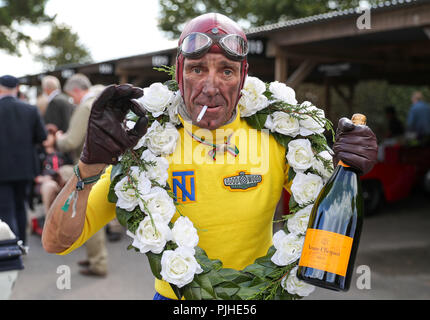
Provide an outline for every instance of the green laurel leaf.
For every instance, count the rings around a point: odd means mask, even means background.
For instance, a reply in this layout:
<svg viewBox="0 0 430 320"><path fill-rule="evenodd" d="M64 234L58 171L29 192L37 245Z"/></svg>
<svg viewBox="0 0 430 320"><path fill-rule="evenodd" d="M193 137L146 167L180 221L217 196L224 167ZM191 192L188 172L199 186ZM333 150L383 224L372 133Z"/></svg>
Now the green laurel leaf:
<svg viewBox="0 0 430 320"><path fill-rule="evenodd" d="M215 287L215 292L218 297L225 300L229 300L233 299L233 298L240 289L239 285L233 282L225 282L221 285Z"/></svg>
<svg viewBox="0 0 430 320"><path fill-rule="evenodd" d="M202 300L202 296L201 291L197 284L196 285L193 281L192 283L186 286L185 285L184 296L186 300Z"/></svg>
<svg viewBox="0 0 430 320"><path fill-rule="evenodd" d="M258 130L260 130L264 129L264 127L268 114L258 113L255 114L249 117L246 117L245 119L249 125Z"/></svg>
<svg viewBox="0 0 430 320"><path fill-rule="evenodd" d="M274 133L271 133L277 142L282 145L282 146L288 150L288 145L289 143L292 139L292 137L280 134L276 132L272 132Z"/></svg>
<svg viewBox="0 0 430 320"><path fill-rule="evenodd" d="M118 221L122 226L127 227L127 224L129 220L133 217L133 213L124 209L117 207L116 208L116 214Z"/></svg>
<svg viewBox="0 0 430 320"><path fill-rule="evenodd" d="M294 171L293 167L290 166L288 172L288 183L290 183L294 178L296 176L296 172Z"/></svg>
<svg viewBox="0 0 430 320"><path fill-rule="evenodd" d="M150 265L151 270L154 275L157 279L162 280L161 271L162 268L161 261L162 254L155 254L150 251L149 250L146 254L147 257Z"/></svg>

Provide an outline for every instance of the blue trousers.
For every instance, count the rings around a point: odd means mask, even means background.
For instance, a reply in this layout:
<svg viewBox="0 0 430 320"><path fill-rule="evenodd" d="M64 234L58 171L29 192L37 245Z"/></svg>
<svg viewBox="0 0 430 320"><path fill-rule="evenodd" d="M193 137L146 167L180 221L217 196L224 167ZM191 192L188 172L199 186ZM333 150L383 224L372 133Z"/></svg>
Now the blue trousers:
<svg viewBox="0 0 430 320"><path fill-rule="evenodd" d="M26 243L26 237L27 217L26 208L27 194L29 185L29 181L9 181L7 182L0 182L0 218L3 222L7 223L18 239L22 240L25 245Z"/></svg>
<svg viewBox="0 0 430 320"><path fill-rule="evenodd" d="M153 300L173 300L169 298L167 298L161 295L157 292L156 293L153 298Z"/></svg>

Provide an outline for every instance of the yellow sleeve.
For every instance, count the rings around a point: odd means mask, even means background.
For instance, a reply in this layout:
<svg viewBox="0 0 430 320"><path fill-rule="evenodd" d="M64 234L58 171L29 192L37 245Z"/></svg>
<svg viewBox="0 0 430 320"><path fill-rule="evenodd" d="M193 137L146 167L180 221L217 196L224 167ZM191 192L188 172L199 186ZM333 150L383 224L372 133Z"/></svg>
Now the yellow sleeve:
<svg viewBox="0 0 430 320"><path fill-rule="evenodd" d="M61 255L65 255L80 247L82 245L93 235L113 219L115 218L116 214L115 207L115 203L109 202L107 197L108 195L110 184L110 180L111 166L109 166L99 180L93 187L90 193L86 211L86 216L83 230L79 238L66 250L57 254Z"/></svg>

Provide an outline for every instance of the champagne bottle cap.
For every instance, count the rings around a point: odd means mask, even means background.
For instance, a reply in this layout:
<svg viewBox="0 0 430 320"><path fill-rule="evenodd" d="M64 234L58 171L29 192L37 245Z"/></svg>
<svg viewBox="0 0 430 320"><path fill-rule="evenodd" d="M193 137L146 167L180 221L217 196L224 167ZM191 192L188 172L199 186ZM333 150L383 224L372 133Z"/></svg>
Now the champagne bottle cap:
<svg viewBox="0 0 430 320"><path fill-rule="evenodd" d="M354 114L351 119L354 124L357 125L366 125L366 120L367 120L365 115L357 113L358 114Z"/></svg>

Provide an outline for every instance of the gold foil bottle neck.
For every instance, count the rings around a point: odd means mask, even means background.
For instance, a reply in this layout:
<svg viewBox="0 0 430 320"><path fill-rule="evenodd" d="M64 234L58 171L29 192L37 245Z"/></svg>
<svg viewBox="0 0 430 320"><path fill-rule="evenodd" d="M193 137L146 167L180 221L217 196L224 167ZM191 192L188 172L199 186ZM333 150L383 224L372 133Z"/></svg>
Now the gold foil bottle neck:
<svg viewBox="0 0 430 320"><path fill-rule="evenodd" d="M366 125L366 122L367 120L365 115L357 113L358 114L354 114L351 119L354 124L357 125Z"/></svg>

